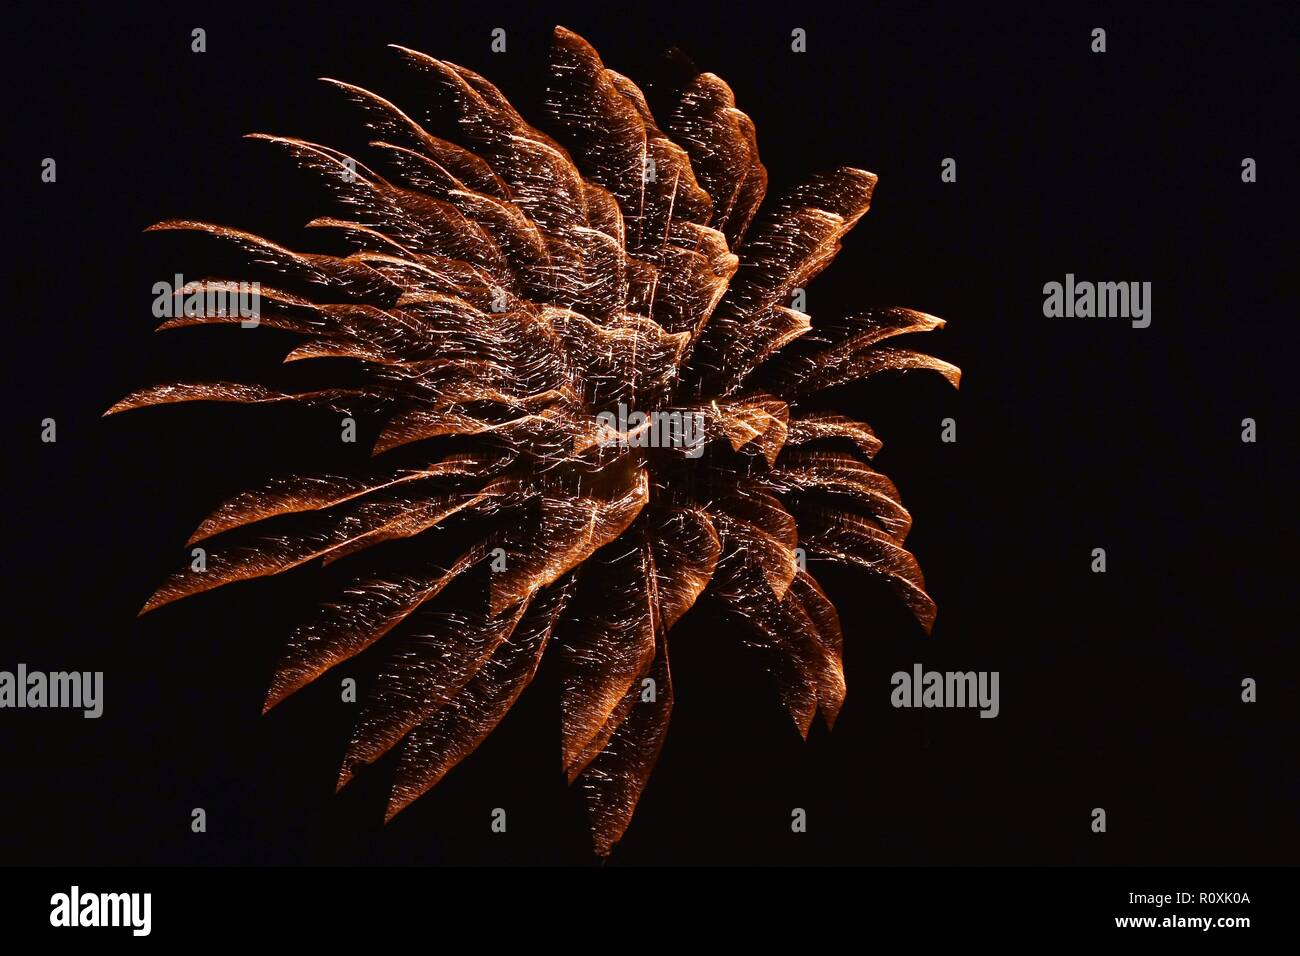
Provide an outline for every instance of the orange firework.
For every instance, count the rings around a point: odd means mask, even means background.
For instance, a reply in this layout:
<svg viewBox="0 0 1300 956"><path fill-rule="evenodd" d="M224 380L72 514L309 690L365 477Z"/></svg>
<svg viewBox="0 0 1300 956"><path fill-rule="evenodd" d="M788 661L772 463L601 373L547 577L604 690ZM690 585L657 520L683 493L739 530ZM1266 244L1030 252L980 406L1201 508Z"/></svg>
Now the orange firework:
<svg viewBox="0 0 1300 956"><path fill-rule="evenodd" d="M817 711L832 725L845 696L838 615L804 560L846 561L887 582L928 631L936 613L916 561L902 546L911 522L891 481L865 463L881 446L868 424L799 405L813 393L886 370L931 369L957 385L959 370L944 362L882 341L942 326L939 318L895 307L816 325L799 309L804 286L835 257L842 237L867 210L876 176L848 167L817 176L759 215L767 180L750 119L736 108L731 88L712 73L694 75L662 129L635 84L604 66L584 39L556 28L546 108L555 139L526 123L495 86L471 71L398 46L397 53L435 85L456 123L458 143L434 136L391 102L355 86L329 80L364 110L387 176L339 151L295 138L261 135L331 183L348 212L309 224L341 231L355 251L343 256L296 252L244 231L178 219L151 228L202 231L233 243L285 278L286 288L259 284L256 323L304 336L286 360L349 359L358 369L350 386L292 393L230 382L169 384L132 393L111 412L180 401L289 402L383 415L375 455L418 443L455 441L455 447L370 477L289 477L232 498L200 525L190 543L256 526L266 534L171 576L146 603L145 611L199 592L457 525L471 545L454 560L378 575L361 570L342 593L293 634L267 697L267 709L387 635L395 650L362 710L339 780L402 743L388 817L431 788L489 734L531 680L554 631L562 680L562 768L586 793L597 852L605 856L624 833L664 740L673 698L666 636L698 599L709 594L753 627L751 642L769 650L782 701L805 736ZM184 309L162 327L249 322L247 309ZM429 606L441 591L478 575L482 599L457 598L445 614ZM207 297L230 286L212 279L186 288Z"/></svg>

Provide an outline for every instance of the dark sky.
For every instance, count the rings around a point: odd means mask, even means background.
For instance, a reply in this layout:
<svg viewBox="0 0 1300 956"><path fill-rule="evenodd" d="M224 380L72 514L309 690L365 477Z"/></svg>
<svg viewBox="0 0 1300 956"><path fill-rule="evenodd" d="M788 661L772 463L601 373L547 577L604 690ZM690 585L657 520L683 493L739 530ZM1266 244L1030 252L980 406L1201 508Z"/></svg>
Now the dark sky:
<svg viewBox="0 0 1300 956"><path fill-rule="evenodd" d="M940 613L928 639L884 591L845 570L820 572L844 619L849 697L838 726L801 742L735 624L701 607L672 633L676 710L661 759L613 863L1256 863L1295 859L1294 695L1295 25L1265 7L1057 10L1058 5L808 5L777 15L750 4L575 6L496 3L352 8L245 6L65 14L47 6L11 28L9 246L5 608L0 666L105 671L105 717L11 710L0 715L5 762L0 863L592 863L581 800L559 775L558 674L551 663L490 740L393 824L382 826L391 759L336 796L334 779L355 711L326 679L262 718L264 690L288 631L323 595L317 570L217 591L136 620L139 605L182 558L188 533L220 501L275 474L340 466L334 418L265 409L188 406L100 419L105 408L136 387L193 376L254 380L277 367L284 350L215 328L153 335L152 283L215 271L212 245L142 229L168 217L217 220L303 246L303 223L332 210L317 187L245 132L276 132L351 147L359 138L355 115L316 76L337 76L410 104L421 95L385 44L404 44L483 72L538 123L550 29L558 21L584 35L613 69L643 81L673 45L728 81L755 124L773 195L822 168L856 164L880 175L873 207L808 294L813 319L877 304L909 305L949 320L919 345L964 369L960 393L933 376L895 377L839 392L837 407L873 423L886 444L876 463L895 480L916 522L910 539ZM890 708L890 674L925 667L1000 672L1001 716ZM1065 278L1152 283L1152 326L1135 330L1123 319L1043 318L1042 285ZM491 808L509 808L507 837L488 831ZM808 810L808 833L790 833L790 808ZM190 833L191 808L207 810L208 834ZM1240 702L1242 678L1258 680L1259 703ZM1091 808L1107 809L1108 833L1090 832ZM58 443L38 441L44 417L58 420ZM57 183L38 181L43 157L57 159ZM1107 29L1107 53L1089 52L1092 28ZM507 30L507 53L489 52L492 28ZM957 159L957 183L940 182L942 158ZM807 30L808 53L789 51L793 28ZM1258 183L1241 182L1242 158L1258 161ZM192 28L207 30L207 53L190 52ZM938 441L945 417L957 420L958 442ZM1239 440L1245 417L1257 420L1258 442ZM1089 570L1096 547L1107 550L1107 573ZM343 669L365 685L367 661Z"/></svg>

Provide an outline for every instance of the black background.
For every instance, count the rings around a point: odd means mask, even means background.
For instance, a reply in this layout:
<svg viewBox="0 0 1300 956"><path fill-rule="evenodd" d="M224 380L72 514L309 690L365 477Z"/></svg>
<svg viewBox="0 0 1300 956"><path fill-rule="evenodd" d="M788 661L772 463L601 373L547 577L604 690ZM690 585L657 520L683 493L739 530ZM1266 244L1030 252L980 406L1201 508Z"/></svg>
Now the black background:
<svg viewBox="0 0 1300 956"><path fill-rule="evenodd" d="M418 88L385 45L398 42L481 71L538 123L550 29L558 21L586 36L612 68L643 81L674 44L728 81L755 124L773 195L821 168L858 164L881 176L873 207L808 294L813 319L873 304L911 305L950 321L919 344L965 370L961 392L919 374L843 390L838 406L873 423L886 444L876 463L895 480L916 520L910 540L940 611L929 639L886 594L851 573L817 568L844 618L849 696L838 726L801 742L735 625L700 607L672 633L676 706L663 755L612 863L1294 863L1297 791L1294 707L1294 314L1295 24L1272 7L1062 8L1056 3L960 10L948 5L558 5L485 3L71 11L46 5L8 24L10 149L6 408L9 414L2 668L104 670L105 714L3 711L0 863L594 863L581 800L559 774L558 680L552 663L489 740L434 790L385 827L381 821L393 762L386 759L336 796L334 780L355 712L328 677L262 718L264 690L290 628L324 594L317 569L223 589L135 619L143 600L188 554L182 542L217 503L273 474L347 468L363 459L369 436L343 447L332 415L198 404L99 418L129 390L170 379L278 376L285 338L216 328L152 335L152 283L220 272L213 245L141 229L172 216L221 221L309 249L302 223L332 210L319 187L245 132L279 132L351 148L361 135L355 116L316 76L336 76L418 107ZM889 674L919 661L929 668L1001 671L1001 714L891 709ZM1070 272L1089 280L1151 281L1153 325L1135 330L1123 319L1044 319L1041 286ZM489 832L491 808L508 809L508 834ZM808 810L808 833L790 833L791 807ZM1108 29L1108 53L1089 52L1094 26ZM509 53L490 53L491 29L506 28ZM1259 681L1259 703L1240 702L1243 677ZM39 442L42 418L58 420L58 443ZM959 442L940 443L940 420L955 417ZM958 183L940 182L940 160L957 158ZM790 53L792 28L808 30L808 53ZM190 833L191 808L207 810L208 833ZM45 156L58 160L57 184L38 181ZM207 29L207 53L190 53L191 28ZM1108 573L1090 573L1092 548L1107 549ZM1259 183L1241 183L1244 156L1258 160ZM1240 441L1242 418L1258 420L1259 442ZM1107 810L1108 833L1091 833L1091 809Z"/></svg>

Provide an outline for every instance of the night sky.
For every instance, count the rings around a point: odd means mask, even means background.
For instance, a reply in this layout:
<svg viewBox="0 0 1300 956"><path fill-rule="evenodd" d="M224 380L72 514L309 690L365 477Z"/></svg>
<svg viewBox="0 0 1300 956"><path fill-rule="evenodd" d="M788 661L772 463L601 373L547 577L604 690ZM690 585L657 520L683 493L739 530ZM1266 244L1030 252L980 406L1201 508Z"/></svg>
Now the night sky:
<svg viewBox="0 0 1300 956"><path fill-rule="evenodd" d="M166 217L216 220L307 249L306 221L335 211L316 182L246 132L287 133L349 149L364 141L356 113L316 77L336 76L416 107L421 87L385 45L404 44L483 73L538 125L551 27L560 22L586 37L612 69L649 84L671 46L726 80L755 124L772 197L821 169L854 164L880 175L872 207L807 294L814 321L874 305L903 305L944 317L948 328L909 342L962 368L960 392L930 374L889 375L835 392L834 407L872 423L885 446L874 463L894 480L916 522L909 540L940 613L929 638L884 588L843 567L815 566L844 621L848 700L832 734L819 724L802 742L737 623L701 604L671 634L676 704L662 757L611 863L1093 864L1269 863L1295 859L1297 788L1294 697L1295 25L1263 7L1219 18L1208 5L1062 12L1052 3L957 11L950 5L799 5L782 15L748 4L574 6L500 3L357 9L221 5L195 11L34 13L11 33L7 411L3 668L104 671L105 716L53 711L0 711L4 772L0 861L9 864L594 863L581 797L559 773L559 675L552 658L499 729L436 788L385 827L391 754L336 795L333 782L357 711L328 676L262 717L266 686L291 628L329 592L319 567L216 590L136 619L145 598L188 556L187 535L219 502L274 475L358 466L368 445L341 446L334 416L297 409L196 404L100 417L128 391L172 379L275 377L292 337L207 327L153 335L153 283L221 273L223 250L199 238L141 230ZM924 668L1000 672L1000 714L892 708L890 674ZM1119 318L1045 318L1044 283L1085 280L1152 283L1150 328ZM382 657L373 652L339 670L364 686ZM508 834L490 832L494 807L508 808ZM790 832L794 807L808 811L808 833ZM192 808L206 809L207 833L190 832ZM42 158L57 159L57 182L40 181ZM206 29L207 52L190 52L192 28ZM494 27L507 30L507 53L489 50ZM1258 681L1258 702L1241 702L1242 679ZM807 30L807 53L790 51L792 29ZM57 420L57 443L39 440L44 418ZM1107 833L1091 832L1094 807L1106 808ZM1107 52L1091 53L1093 28L1106 29ZM1257 160L1257 182L1242 182L1243 158ZM957 442L940 441L943 419L955 419ZM1093 548L1106 549L1106 573L1092 572ZM957 182L940 181L946 157L956 159ZM1242 419L1256 420L1257 441L1242 442Z"/></svg>

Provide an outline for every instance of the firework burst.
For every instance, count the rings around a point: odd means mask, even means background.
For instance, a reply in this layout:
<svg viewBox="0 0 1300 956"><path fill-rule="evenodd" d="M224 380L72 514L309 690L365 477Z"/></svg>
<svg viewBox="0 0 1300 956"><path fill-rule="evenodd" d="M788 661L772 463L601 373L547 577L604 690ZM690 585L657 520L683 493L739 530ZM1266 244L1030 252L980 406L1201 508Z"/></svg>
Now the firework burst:
<svg viewBox="0 0 1300 956"><path fill-rule="evenodd" d="M752 124L718 76L695 74L661 129L637 86L606 67L580 36L556 28L545 111L553 138L528 125L496 87L474 72L397 46L456 124L456 142L436 136L389 101L353 85L327 80L364 111L385 175L337 150L291 137L261 136L331 184L347 213L308 224L341 233L354 251L341 256L296 252L253 234L200 221L168 220L152 230L197 230L234 244L282 279L260 286L259 324L303 336L285 360L352 359L357 382L299 393L230 382L169 384L138 391L109 412L182 401L288 402L380 416L374 453L420 454L419 463L362 477L288 477L234 497L202 522L190 541L259 536L212 552L204 566L175 573L147 602L144 611L211 589L459 526L471 544L454 558L375 573L359 555L350 586L294 632L267 695L267 709L382 639L391 648L348 747L339 781L401 744L389 818L428 790L492 731L531 679L553 637L562 673L562 769L586 793L596 850L605 856L624 833L664 740L673 700L667 634L696 601L710 595L752 627L749 642L766 650L782 701L804 736L818 711L831 726L845 697L836 608L806 569L806 558L848 562L888 583L927 631L936 613L915 559L902 545L911 521L890 481L866 463L881 445L866 423L799 405L817 391L890 370L931 369L958 384L956 367L884 341L943 325L927 314L891 307L814 325L791 298L834 259L843 236L867 210L876 176L850 167L819 175L760 213L767 182ZM239 315L195 309L164 322L162 328L242 321ZM434 599L461 580L481 580L445 612ZM207 280L190 288L204 293L228 280Z"/></svg>

